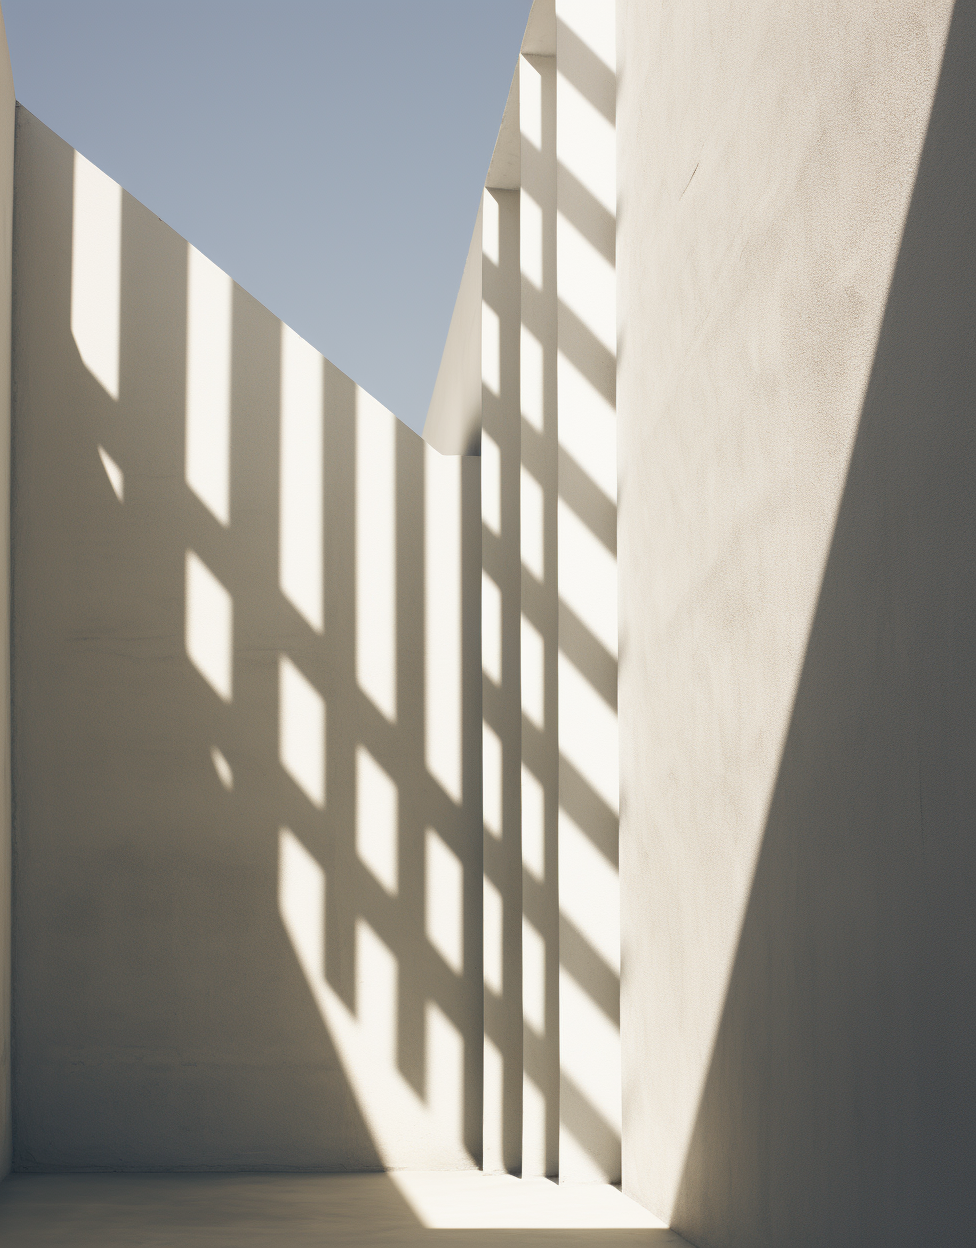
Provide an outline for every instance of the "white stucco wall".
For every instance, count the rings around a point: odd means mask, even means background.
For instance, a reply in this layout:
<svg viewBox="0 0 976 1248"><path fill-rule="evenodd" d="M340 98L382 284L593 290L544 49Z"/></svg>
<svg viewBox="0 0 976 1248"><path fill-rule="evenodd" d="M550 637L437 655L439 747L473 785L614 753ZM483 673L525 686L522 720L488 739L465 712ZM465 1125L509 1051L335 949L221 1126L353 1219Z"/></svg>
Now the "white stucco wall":
<svg viewBox="0 0 976 1248"><path fill-rule="evenodd" d="M624 1189L703 1247L976 1241L970 1186L976 1150L974 899L974 473L973 15L950 0L901 0L884 8L796 4L651 6L613 0L536 0L479 214L424 443L34 118L18 109L13 263L14 909L15 1164L25 1169L339 1169L471 1166L614 1180L622 1157ZM13 94L0 80L0 396L7 396L3 234L10 231ZM7 1131L8 863L0 814L0 1123Z"/></svg>
<svg viewBox="0 0 976 1248"><path fill-rule="evenodd" d="M973 678L974 393L973 61L976 39L972 6L937 0L874 6L783 3L657 6L618 0L619 316L622 990L624 1188L700 1246L967 1243L976 1236L970 1180L976 1155L976 1093L970 1052L974 1019Z"/></svg>
<svg viewBox="0 0 976 1248"><path fill-rule="evenodd" d="M338 1169L467 1167L480 1159L482 1082L480 541L478 460L439 455L24 109L18 109L14 265L14 702L16 722L15 1164L22 1169Z"/></svg>
<svg viewBox="0 0 976 1248"><path fill-rule="evenodd" d="M422 442L31 115L19 110L14 299L16 846L16 1163L24 1169L484 1167L535 1176L616 1180L620 1168L617 902L613 5L537 0L530 15Z"/></svg>
<svg viewBox="0 0 976 1248"><path fill-rule="evenodd" d="M615 0L556 0L555 115L555 246L557 347L555 353L557 406L555 530L558 592L558 884L560 1080L559 1174L563 1180L619 1182L621 1170L620 1108L619 951L616 482L616 126Z"/></svg>
<svg viewBox="0 0 976 1248"><path fill-rule="evenodd" d="M615 294L614 4L535 0L487 180L482 212L482 449L485 874L485 1164L530 1176L546 1175L572 1181L617 1181L620 1172L619 937L617 854Z"/></svg>

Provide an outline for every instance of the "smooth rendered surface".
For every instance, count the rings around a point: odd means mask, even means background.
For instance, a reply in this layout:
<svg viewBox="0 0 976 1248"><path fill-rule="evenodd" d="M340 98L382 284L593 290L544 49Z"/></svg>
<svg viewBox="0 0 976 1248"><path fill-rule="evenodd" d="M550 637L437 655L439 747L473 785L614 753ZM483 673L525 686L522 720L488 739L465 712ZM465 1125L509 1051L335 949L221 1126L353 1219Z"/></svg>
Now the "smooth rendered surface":
<svg viewBox="0 0 976 1248"><path fill-rule="evenodd" d="M614 291L614 4L535 0L489 175L482 210L482 628L484 731L485 1169L579 1181L617 1181L620 1171L619 987L619 890L617 868L615 295Z"/></svg>
<svg viewBox="0 0 976 1248"><path fill-rule="evenodd" d="M974 146L976 15L972 3L765 3L752 6L692 2L666 8L619 0L618 192L622 820L624 1111L624 1189L704 1248L976 1243L976 1083L972 1040L976 1023L974 707L976 696L976 583L973 578L976 285Z"/></svg>
<svg viewBox="0 0 976 1248"><path fill-rule="evenodd" d="M11 1158L12 1105L11 1100L11 856L9 625L10 606L9 519L10 481L10 297L12 254L15 96L2 17L0 13L0 1180L8 1171Z"/></svg>
<svg viewBox="0 0 976 1248"><path fill-rule="evenodd" d="M496 189L518 190L520 181L519 97L518 90L519 70L517 66L514 73L485 182L486 186Z"/></svg>
<svg viewBox="0 0 976 1248"><path fill-rule="evenodd" d="M555 117L555 247L556 325L555 376L547 379L559 399L553 448L558 480L552 518L558 588L558 876L559 1176L564 1181L619 1182L621 1174L621 1112L619 998L620 950L618 849L617 600L616 531L616 299L615 276L616 192L616 69L614 0L556 0ZM523 426L523 451L531 433Z"/></svg>
<svg viewBox="0 0 976 1248"><path fill-rule="evenodd" d="M447 337L423 429L423 439L443 454L477 454L480 449L481 419L481 253L482 221L480 205Z"/></svg>
<svg viewBox="0 0 976 1248"><path fill-rule="evenodd" d="M16 762L15 1165L22 1170L370 1170L385 1166L472 1167L480 1157L482 1063L479 460L441 456L23 108L18 110L14 280L14 521Z"/></svg>
<svg viewBox="0 0 976 1248"><path fill-rule="evenodd" d="M485 1051L484 1074L484 1169L522 1173L523 1023L521 948L522 944L523 812L521 768L522 731L520 629L519 387L519 192L486 188L483 200L482 290L482 559L484 971Z"/></svg>
<svg viewBox="0 0 976 1248"><path fill-rule="evenodd" d="M135 1243L181 1248L237 1248L241 1245L280 1245L284 1248L353 1248L429 1244L463 1248L494 1248L503 1245L603 1248L682 1246L682 1240L641 1207L612 1188L595 1185L557 1185L545 1180L521 1181L508 1176L398 1172L390 1175L220 1176L14 1176L0 1191L0 1240L14 1248L51 1248L70 1243L73 1248L128 1248Z"/></svg>
<svg viewBox="0 0 976 1248"><path fill-rule="evenodd" d="M556 529L557 457L557 396L555 384L556 309L556 77L555 56L522 53L519 65L520 142L519 243L520 271L520 452L519 475L520 537L520 619L522 862L521 920L523 1041L522 1174L526 1176L559 1176L559 946L557 828L559 769L557 660L558 636L558 577ZM530 15L527 39L545 11L553 9L552 0L536 0Z"/></svg>

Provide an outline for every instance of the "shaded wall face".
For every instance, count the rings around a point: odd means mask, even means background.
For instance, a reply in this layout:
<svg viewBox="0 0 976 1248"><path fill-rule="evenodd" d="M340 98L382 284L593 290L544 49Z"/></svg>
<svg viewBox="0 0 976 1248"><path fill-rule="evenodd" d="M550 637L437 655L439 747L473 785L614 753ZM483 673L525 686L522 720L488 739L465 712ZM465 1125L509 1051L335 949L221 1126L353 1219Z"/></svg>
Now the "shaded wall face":
<svg viewBox="0 0 976 1248"><path fill-rule="evenodd" d="M970 1178L976 1151L971 1045L974 1000L972 718L973 279L972 90L976 34L970 5L919 4L825 12L811 6L764 6L745 24L735 8L693 5L666 16L620 0L621 93L618 100L620 317L621 821L625 1188L700 1245L915 1244L928 1235L958 1244L974 1238Z"/></svg>
<svg viewBox="0 0 976 1248"><path fill-rule="evenodd" d="M14 319L14 512L16 788L15 1164L22 1169L283 1168L469 1167L480 1157L482 1082L480 560L478 461L440 456L23 109L18 111Z"/></svg>
<svg viewBox="0 0 976 1248"><path fill-rule="evenodd" d="M10 289L13 206L13 166L15 98L5 35L0 15L0 449L0 577L0 655L9 655L9 501ZM10 1038L11 888L9 663L5 656L0 663L0 810L0 990L0 1179L9 1171L11 1153Z"/></svg>

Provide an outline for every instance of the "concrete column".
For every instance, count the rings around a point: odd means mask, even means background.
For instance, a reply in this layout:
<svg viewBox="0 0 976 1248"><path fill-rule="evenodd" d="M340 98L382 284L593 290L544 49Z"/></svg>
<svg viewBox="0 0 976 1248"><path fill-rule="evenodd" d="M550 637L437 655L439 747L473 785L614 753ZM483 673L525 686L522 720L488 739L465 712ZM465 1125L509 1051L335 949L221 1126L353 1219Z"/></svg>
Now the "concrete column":
<svg viewBox="0 0 976 1248"><path fill-rule="evenodd" d="M559 861L560 1179L618 1182L620 1174L619 899L617 864L618 828L616 482L616 277L615 3L611 0L556 0L556 33L558 333L558 607Z"/></svg>
<svg viewBox="0 0 976 1248"><path fill-rule="evenodd" d="M522 1101L521 835L520 790L521 738L519 523L519 207L517 190L488 188L484 193L481 217L483 236L482 375L482 614L483 688L484 915L485 1028L484 1169L516 1173L521 1165Z"/></svg>
<svg viewBox="0 0 976 1248"><path fill-rule="evenodd" d="M522 801L523 916L522 921L524 1085L522 1174L529 1176L558 1174L559 1058L557 812L558 808L557 559L556 77L554 56L528 51L520 57L521 450L520 491L521 523Z"/></svg>

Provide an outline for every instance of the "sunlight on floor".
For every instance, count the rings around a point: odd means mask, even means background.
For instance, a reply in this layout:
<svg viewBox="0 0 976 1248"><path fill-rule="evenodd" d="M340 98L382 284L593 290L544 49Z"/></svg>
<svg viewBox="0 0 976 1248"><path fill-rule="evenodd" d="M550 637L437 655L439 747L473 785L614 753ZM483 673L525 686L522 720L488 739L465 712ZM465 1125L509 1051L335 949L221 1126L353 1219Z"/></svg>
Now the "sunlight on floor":
<svg viewBox="0 0 976 1248"><path fill-rule="evenodd" d="M12 1175L0 1185L0 1242L21 1248L48 1248L69 1244L74 1248L128 1248L137 1243L179 1248L244 1248L250 1245L279 1245L283 1248L356 1248L429 1244L487 1248L503 1245L572 1245L582 1248L620 1248L624 1245L682 1248L686 1242L614 1188L595 1184L556 1184L544 1179L520 1180L508 1175L487 1176L478 1171L357 1174L144 1174Z"/></svg>
<svg viewBox="0 0 976 1248"><path fill-rule="evenodd" d="M475 1170L466 1172L392 1172L389 1176L423 1225L432 1229L664 1228L664 1224L636 1202L627 1198L615 1187L597 1183L561 1184L543 1178L521 1179L506 1174L487 1175Z"/></svg>

